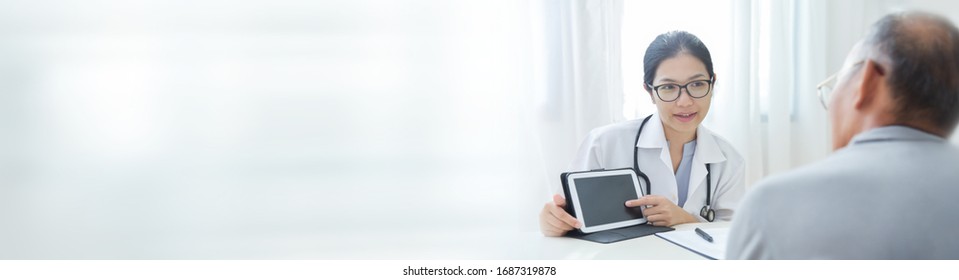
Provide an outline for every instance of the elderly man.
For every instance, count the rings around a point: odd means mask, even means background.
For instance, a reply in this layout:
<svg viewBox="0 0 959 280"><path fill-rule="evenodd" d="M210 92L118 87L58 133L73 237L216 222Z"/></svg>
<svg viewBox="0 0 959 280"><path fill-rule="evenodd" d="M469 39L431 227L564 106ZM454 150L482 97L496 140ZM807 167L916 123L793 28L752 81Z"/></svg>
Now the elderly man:
<svg viewBox="0 0 959 280"><path fill-rule="evenodd" d="M733 220L726 257L732 259L959 259L959 149L947 142L959 119L959 30L945 18L926 13L909 12L889 15L874 24L869 34L849 53L841 71L820 86L820 97L828 111L832 127L834 154L824 160L760 182L744 199L741 210ZM835 86L827 87L834 80Z"/></svg>

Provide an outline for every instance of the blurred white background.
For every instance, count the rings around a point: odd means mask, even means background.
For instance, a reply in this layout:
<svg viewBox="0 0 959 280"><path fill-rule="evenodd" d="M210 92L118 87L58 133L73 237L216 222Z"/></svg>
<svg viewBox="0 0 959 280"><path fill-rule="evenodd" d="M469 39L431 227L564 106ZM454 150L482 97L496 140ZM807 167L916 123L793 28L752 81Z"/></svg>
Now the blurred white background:
<svg viewBox="0 0 959 280"><path fill-rule="evenodd" d="M519 250L491 240L486 253L457 250L455 236L493 236L536 233L538 213L585 133L597 126L650 114L649 98L641 90L642 52L656 34L683 28L701 36L712 51L721 82L714 107L708 122L750 158L750 181L826 156L826 138L826 123L820 108L793 104L816 104L814 85L837 69L850 45L883 13L916 7L948 12L953 21L959 20L959 5L943 1L781 1L767 4L763 1L427 1L168 1L7 1L0 15L0 259L173 258L502 258ZM758 76L783 70L767 65L784 39L796 57L820 57L814 63L773 77L747 76L737 65L753 65ZM794 26L778 15L823 32L766 30L761 26ZM793 132L769 131L769 121L793 124ZM788 93L779 94L777 81L791 81ZM741 34L743 18L749 19L750 36ZM788 113L761 116L785 107ZM779 146L776 137L793 140Z"/></svg>
<svg viewBox="0 0 959 280"><path fill-rule="evenodd" d="M538 189L523 175L529 172L519 100L529 90L528 3L508 1L161 1L8 1L0 12L3 140L0 199L0 258L207 258L335 257L336 246L353 233L374 233L378 239L409 230L515 230L534 221ZM282 240L303 241L283 249Z"/></svg>

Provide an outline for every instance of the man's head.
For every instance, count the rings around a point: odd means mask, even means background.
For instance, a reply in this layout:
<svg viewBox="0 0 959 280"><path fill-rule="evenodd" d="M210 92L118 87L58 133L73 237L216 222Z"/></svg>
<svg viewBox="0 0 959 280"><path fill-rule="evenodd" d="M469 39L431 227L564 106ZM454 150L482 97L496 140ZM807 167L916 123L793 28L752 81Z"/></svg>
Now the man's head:
<svg viewBox="0 0 959 280"><path fill-rule="evenodd" d="M843 148L856 134L872 128L888 125L905 125L947 138L959 122L959 30L948 20L932 14L917 12L907 12L886 16L873 25L868 35L854 47L849 54L839 75L835 91L829 102L829 113L833 129L833 149Z"/></svg>

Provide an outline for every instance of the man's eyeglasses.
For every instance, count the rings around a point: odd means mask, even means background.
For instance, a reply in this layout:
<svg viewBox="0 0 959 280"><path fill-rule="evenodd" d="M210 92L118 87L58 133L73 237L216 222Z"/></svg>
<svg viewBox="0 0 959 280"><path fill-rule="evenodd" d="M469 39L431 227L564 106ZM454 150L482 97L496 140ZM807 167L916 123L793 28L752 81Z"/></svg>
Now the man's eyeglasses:
<svg viewBox="0 0 959 280"><path fill-rule="evenodd" d="M817 94L821 103L824 108L828 110L828 103L831 99L834 90L839 76L842 70L840 70L833 74L817 85ZM861 65L865 63L865 60L858 62L853 64L849 67L850 69Z"/></svg>
<svg viewBox="0 0 959 280"><path fill-rule="evenodd" d="M711 79L706 80L694 80L684 85L680 85L675 83L670 83L658 85L657 86L647 85L655 91L658 98L664 102L671 102L678 99L683 89L693 98L702 98L709 94L714 81Z"/></svg>
<svg viewBox="0 0 959 280"><path fill-rule="evenodd" d="M828 77L826 80L825 80L817 85L817 94L822 105L824 109L828 109L827 103L830 99L836 83L838 72Z"/></svg>

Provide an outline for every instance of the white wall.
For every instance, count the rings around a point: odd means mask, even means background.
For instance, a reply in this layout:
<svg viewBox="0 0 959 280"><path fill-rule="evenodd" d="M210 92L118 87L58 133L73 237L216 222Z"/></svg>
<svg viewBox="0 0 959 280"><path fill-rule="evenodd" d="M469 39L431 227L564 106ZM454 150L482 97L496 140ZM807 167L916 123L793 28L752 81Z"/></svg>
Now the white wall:
<svg viewBox="0 0 959 280"><path fill-rule="evenodd" d="M540 163L531 163L521 97L529 91L528 4L509 1L450 2L446 1L80 1L64 0L51 3L8 1L0 11L0 131L0 258L263 258L355 256L384 256L365 252L376 248L343 247L365 237L379 240L394 233L441 231L535 231L540 194L525 174Z"/></svg>

